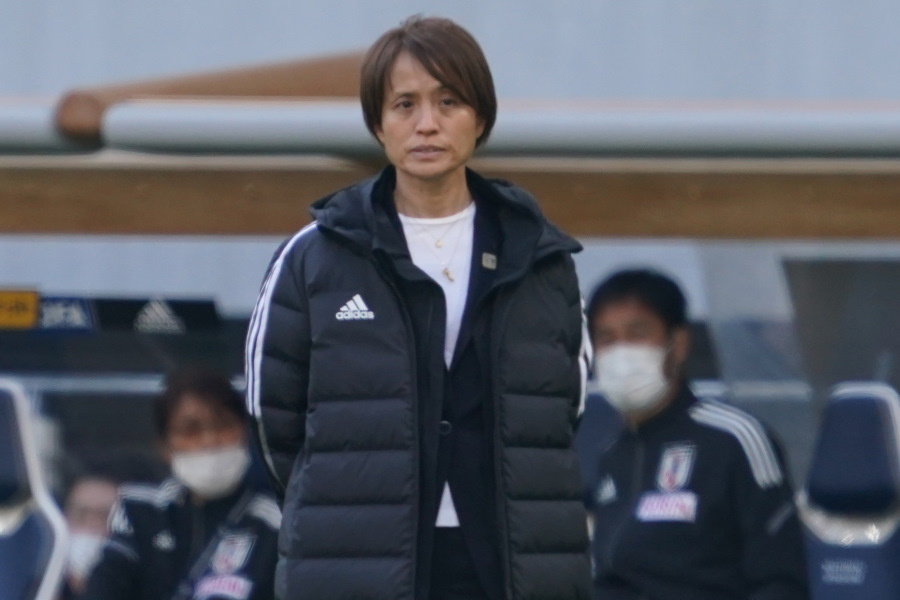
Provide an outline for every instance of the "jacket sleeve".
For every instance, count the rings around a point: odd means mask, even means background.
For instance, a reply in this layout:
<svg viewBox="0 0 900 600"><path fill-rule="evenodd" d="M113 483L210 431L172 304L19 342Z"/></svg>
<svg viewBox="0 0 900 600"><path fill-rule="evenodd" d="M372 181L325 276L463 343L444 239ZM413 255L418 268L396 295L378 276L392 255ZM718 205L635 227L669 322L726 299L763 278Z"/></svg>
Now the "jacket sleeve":
<svg viewBox="0 0 900 600"><path fill-rule="evenodd" d="M765 438L760 448L763 456L747 457L744 468L737 470L736 511L742 534L742 568L748 587L748 598L752 600L803 600L808 598L807 572L802 534L791 488L785 474L784 460L779 445L762 429ZM767 459L769 467L764 464Z"/></svg>
<svg viewBox="0 0 900 600"><path fill-rule="evenodd" d="M248 411L255 423L254 432L257 444L275 484L276 491L282 496L294 462L304 443L309 367L310 340L307 295L303 282L302 257L298 249L301 239L316 225L311 225L296 235L277 251L269 267L249 324L245 354Z"/></svg>
<svg viewBox="0 0 900 600"><path fill-rule="evenodd" d="M103 550L101 558L89 576L84 593L79 597L83 600L124 600L140 597L140 571L141 565L134 538L134 532L121 499L112 510L110 521L111 533Z"/></svg>

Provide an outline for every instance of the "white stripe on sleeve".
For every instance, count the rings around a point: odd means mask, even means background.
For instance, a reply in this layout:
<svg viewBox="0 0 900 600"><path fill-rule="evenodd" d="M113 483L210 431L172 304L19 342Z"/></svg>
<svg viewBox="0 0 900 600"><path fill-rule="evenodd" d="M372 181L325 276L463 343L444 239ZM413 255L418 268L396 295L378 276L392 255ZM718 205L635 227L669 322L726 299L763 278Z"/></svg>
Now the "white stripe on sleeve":
<svg viewBox="0 0 900 600"><path fill-rule="evenodd" d="M746 413L716 401L704 400L699 402L690 409L691 416L696 421L727 432L737 439L747 457L755 480L761 488L775 487L783 482L783 475L773 447L761 424L757 420Z"/></svg>
<svg viewBox="0 0 900 600"><path fill-rule="evenodd" d="M579 365L581 373L581 381L580 398L578 411L578 415L582 414L584 410L587 392L587 383L593 359L593 351L588 328L587 317L585 313L585 302L583 298L581 299L582 315L581 347L579 359Z"/></svg>
<svg viewBox="0 0 900 600"><path fill-rule="evenodd" d="M264 430L262 426L260 398L260 373L263 355L263 343L265 339L272 296L286 257L295 245L303 236L316 229L316 221L302 229L286 244L274 261L264 281L249 323L245 352L245 370L247 386L246 399L248 412L256 421L259 437L265 460L271 472L276 475L268 447Z"/></svg>

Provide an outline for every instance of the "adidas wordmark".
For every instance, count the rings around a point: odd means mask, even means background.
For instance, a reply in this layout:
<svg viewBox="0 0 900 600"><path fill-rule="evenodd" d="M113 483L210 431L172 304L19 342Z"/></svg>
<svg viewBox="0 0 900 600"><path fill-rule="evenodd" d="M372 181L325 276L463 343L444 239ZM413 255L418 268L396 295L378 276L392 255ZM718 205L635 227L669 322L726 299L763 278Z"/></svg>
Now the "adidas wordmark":
<svg viewBox="0 0 900 600"><path fill-rule="evenodd" d="M343 305L335 315L337 320L370 320L375 318L374 312L369 309L359 294L355 294L345 305Z"/></svg>

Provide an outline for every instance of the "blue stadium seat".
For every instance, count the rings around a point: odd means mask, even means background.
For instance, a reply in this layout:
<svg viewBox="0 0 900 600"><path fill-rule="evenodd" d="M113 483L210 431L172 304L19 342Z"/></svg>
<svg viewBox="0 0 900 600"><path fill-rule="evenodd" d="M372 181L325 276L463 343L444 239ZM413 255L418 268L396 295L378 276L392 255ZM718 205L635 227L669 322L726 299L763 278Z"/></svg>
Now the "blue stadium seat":
<svg viewBox="0 0 900 600"><path fill-rule="evenodd" d="M29 418L29 408L21 389L11 382L0 380L0 600L52 600L57 593L64 571L67 536L64 519L44 485Z"/></svg>
<svg viewBox="0 0 900 600"><path fill-rule="evenodd" d="M900 598L900 536L896 533L900 520L900 398L893 388L883 383L852 382L839 385L833 389L826 405L805 488L798 494L798 505L805 531L811 592L813 600L876 600Z"/></svg>

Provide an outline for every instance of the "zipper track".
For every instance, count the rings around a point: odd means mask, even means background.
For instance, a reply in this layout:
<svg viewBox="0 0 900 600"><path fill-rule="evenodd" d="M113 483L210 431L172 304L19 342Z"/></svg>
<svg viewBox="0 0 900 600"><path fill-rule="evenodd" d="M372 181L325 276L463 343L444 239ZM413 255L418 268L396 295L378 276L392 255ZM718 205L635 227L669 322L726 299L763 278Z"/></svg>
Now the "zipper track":
<svg viewBox="0 0 900 600"><path fill-rule="evenodd" d="M375 254L373 261L377 271L395 297L403 317L407 336L408 348L411 356L410 365L412 384L412 410L413 462L415 487L412 510L413 516L412 555L412 571L411 592L414 598L417 591L420 507L421 487L420 467L421 461L419 422L419 399L417 354L416 343L412 319L402 293L390 275L390 269L386 268L379 256Z"/></svg>
<svg viewBox="0 0 900 600"><path fill-rule="evenodd" d="M638 494L641 488L645 454L645 448L643 443L640 439L636 439L636 445L634 466L633 473L633 479L631 483L631 496L629 504L629 509L619 523L610 539L605 552L607 566L611 570L613 563L613 552L631 515L637 507L638 499Z"/></svg>
<svg viewBox="0 0 900 600"><path fill-rule="evenodd" d="M508 311L501 314L502 300L502 289L507 284L501 283L494 286L483 298L483 303L487 303L488 298L494 295L496 303L491 325L490 357L493 362L490 366L491 372L489 379L491 387L490 392L493 408L493 430L495 491L495 498L499 532L498 546L501 552L501 559L503 570L505 594L507 598L513 598L512 565L511 553L509 548L508 519L506 508L505 484L502 467L503 453L501 422L500 387L497 380L498 372L500 340L499 335L505 330L500 324L502 320L503 324Z"/></svg>

